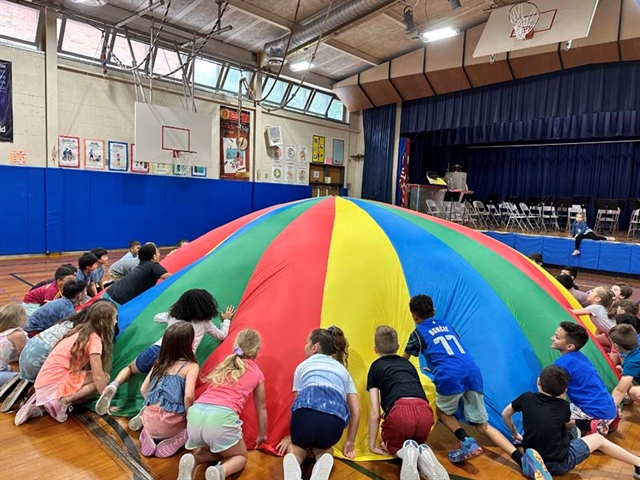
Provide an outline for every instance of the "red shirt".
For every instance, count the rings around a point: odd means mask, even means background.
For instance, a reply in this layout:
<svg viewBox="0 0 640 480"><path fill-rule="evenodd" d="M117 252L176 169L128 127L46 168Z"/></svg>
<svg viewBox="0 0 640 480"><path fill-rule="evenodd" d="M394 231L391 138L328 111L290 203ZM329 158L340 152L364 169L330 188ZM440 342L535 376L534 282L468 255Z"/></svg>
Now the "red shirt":
<svg viewBox="0 0 640 480"><path fill-rule="evenodd" d="M30 291L23 297L23 303L44 305L44 304L61 297L61 293L58 288L57 284L54 280L54 282L37 288Z"/></svg>

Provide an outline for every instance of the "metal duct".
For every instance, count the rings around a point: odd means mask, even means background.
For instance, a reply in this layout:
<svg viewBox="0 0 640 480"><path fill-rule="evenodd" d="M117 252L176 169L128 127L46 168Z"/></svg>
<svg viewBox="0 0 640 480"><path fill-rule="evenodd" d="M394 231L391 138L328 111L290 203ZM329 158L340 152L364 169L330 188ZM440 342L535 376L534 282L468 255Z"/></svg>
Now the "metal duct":
<svg viewBox="0 0 640 480"><path fill-rule="evenodd" d="M304 25L297 25L290 46L292 52L301 46L317 38L322 34L333 31L373 12L378 9L397 2L394 0L353 0L340 5L330 12L325 22L326 11L316 19ZM288 35L265 44L264 49L265 54L269 57L276 58L284 58L285 50L287 43Z"/></svg>

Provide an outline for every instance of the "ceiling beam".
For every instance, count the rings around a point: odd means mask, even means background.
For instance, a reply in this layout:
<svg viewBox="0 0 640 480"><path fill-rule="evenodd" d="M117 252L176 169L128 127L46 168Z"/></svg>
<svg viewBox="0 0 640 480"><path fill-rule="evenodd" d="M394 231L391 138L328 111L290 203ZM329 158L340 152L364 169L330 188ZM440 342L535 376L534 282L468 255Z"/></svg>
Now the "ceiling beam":
<svg viewBox="0 0 640 480"><path fill-rule="evenodd" d="M293 22L287 20L272 13L250 4L245 1L239 0L229 0L229 5L235 9L262 21L282 29L288 32L290 32L293 26Z"/></svg>
<svg viewBox="0 0 640 480"><path fill-rule="evenodd" d="M329 39L322 42L327 45L339 51L347 54L353 57L370 65L375 66L379 65L384 62L380 59L359 50L350 46L340 42L334 39Z"/></svg>

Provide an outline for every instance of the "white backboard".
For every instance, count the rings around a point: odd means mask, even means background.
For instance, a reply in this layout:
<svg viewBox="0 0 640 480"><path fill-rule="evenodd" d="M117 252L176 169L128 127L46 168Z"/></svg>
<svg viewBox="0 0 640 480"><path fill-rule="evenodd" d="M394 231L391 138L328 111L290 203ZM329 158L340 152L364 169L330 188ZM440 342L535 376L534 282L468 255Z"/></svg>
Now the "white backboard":
<svg viewBox="0 0 640 480"><path fill-rule="evenodd" d="M185 151L196 152L191 155L191 164L196 166L213 167L212 138L212 123L213 117L210 115L193 113L182 110L136 102L135 107L135 140L137 160L155 163L172 163L173 151Z"/></svg>
<svg viewBox="0 0 640 480"><path fill-rule="evenodd" d="M521 40L515 38L512 25L509 20L510 5L493 10L473 54L474 58L512 51L552 44L583 38L588 36L598 2L598 0L531 0L540 10L540 17L531 39Z"/></svg>

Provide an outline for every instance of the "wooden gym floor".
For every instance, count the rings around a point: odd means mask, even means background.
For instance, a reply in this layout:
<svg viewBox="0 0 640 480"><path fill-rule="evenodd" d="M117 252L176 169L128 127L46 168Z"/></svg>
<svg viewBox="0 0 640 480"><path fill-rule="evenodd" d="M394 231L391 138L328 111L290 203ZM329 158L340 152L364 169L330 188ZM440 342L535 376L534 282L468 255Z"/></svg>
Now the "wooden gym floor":
<svg viewBox="0 0 640 480"><path fill-rule="evenodd" d="M170 459L144 458L139 453L138 433L129 431L126 418L102 417L77 407L64 424L60 424L48 416L33 420L19 427L13 425L14 413L0 414L0 479L20 478L31 479L41 475L53 480L126 480L172 480L176 478L179 454ZM446 452L457 447L455 438L439 423L429 437L429 443L453 479L514 480L523 478L513 462L480 435L475 436L484 447L485 453L460 467L453 466L446 458ZM48 256L0 258L0 305L12 302L19 302L32 284L52 276L54 270L62 263L76 263L78 254ZM632 478L632 468L596 453L575 470L561 477L554 477L563 480L619 480ZM354 479L390 480L399 478L399 461L363 462L359 463L337 460L331 478L335 480ZM282 478L281 459L272 455L251 450L246 470L230 479L270 480ZM608 438L636 454L640 454L640 405L625 408L619 430ZM580 272L577 283L584 289L625 281L635 289L633 299L640 299L640 279ZM204 469L200 467L195 476L196 480L204 479ZM123 254L112 252L111 263ZM311 467L306 465L306 479ZM557 269L550 269L551 273L558 274Z"/></svg>

